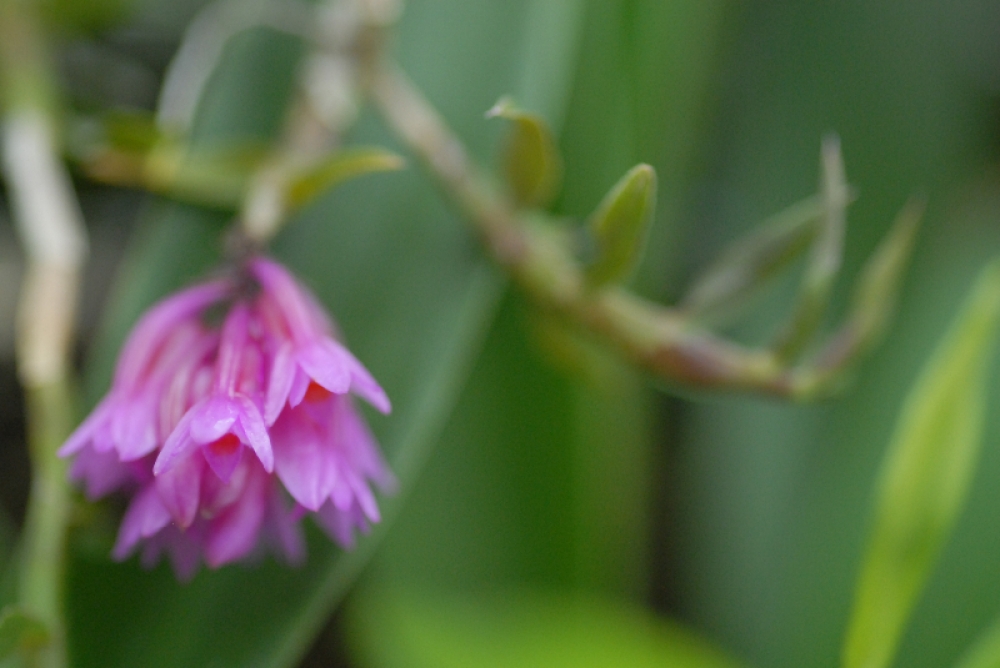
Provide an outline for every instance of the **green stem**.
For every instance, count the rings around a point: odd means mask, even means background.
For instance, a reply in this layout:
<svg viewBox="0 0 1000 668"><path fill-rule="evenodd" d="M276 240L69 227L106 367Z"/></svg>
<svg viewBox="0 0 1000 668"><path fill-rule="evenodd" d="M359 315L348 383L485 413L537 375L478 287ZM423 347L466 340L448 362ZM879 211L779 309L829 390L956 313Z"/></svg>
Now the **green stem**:
<svg viewBox="0 0 1000 668"><path fill-rule="evenodd" d="M45 624L50 641L29 659L40 668L61 668L67 665L63 608L64 574L69 498L65 464L56 452L75 424L71 391L69 355L72 345L80 267L87 250L81 213L56 142L56 85L41 25L30 0L0 0L0 89L3 172L15 222L27 261L19 304L17 340L18 372L26 394L29 451L32 465L32 483L20 552L21 566L17 594L22 609Z"/></svg>
<svg viewBox="0 0 1000 668"><path fill-rule="evenodd" d="M859 336L847 337L839 334L820 349L825 353L818 358L801 361L787 358L768 348L751 348L718 336L695 321L690 314L642 299L619 285L594 289L587 285L582 268L566 235L554 226L538 222L538 216L523 215L469 156L462 143L420 92L392 63L374 64L370 91L384 118L404 144L418 156L480 237L495 261L542 307L595 334L638 366L671 383L710 390L745 391L801 400L814 398L838 389L840 376L868 350L892 306L910 247L904 234L890 233L887 242L894 247L877 252L875 262L891 270L879 273L877 284L865 289L880 309L865 308L868 314L878 313ZM887 254L902 260L888 263L878 259ZM833 357L825 351L831 346L836 348L835 364L828 364ZM823 280L833 269L823 264ZM817 300L826 300L825 292Z"/></svg>
<svg viewBox="0 0 1000 668"><path fill-rule="evenodd" d="M61 380L42 386L26 388L27 414L29 429L29 446L33 468L31 491L22 543L22 565L18 596L22 607L35 615L47 626L50 643L38 653L37 665L46 668L66 666L65 631L63 620L63 590L67 524L69 512L69 492L66 482L66 462L55 454L70 432L74 423L73 404L67 382Z"/></svg>

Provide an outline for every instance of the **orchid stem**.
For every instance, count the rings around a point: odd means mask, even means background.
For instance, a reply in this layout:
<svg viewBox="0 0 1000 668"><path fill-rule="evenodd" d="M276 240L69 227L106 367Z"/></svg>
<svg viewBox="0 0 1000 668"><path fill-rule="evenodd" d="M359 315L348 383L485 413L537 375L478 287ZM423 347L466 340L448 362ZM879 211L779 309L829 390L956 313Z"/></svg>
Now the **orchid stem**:
<svg viewBox="0 0 1000 668"><path fill-rule="evenodd" d="M43 35L31 3L19 0L0 0L0 93L2 97L2 166L12 206L12 212L27 261L18 310L17 353L18 372L26 393L29 449L32 466L32 481L22 544L18 599L25 612L36 616L47 628L50 642L32 657L34 664L46 668L66 666L63 584L69 499L65 464L55 453L72 429L74 418L69 357L72 346L79 275L87 247L81 213L67 171L60 160L55 127L56 90Z"/></svg>

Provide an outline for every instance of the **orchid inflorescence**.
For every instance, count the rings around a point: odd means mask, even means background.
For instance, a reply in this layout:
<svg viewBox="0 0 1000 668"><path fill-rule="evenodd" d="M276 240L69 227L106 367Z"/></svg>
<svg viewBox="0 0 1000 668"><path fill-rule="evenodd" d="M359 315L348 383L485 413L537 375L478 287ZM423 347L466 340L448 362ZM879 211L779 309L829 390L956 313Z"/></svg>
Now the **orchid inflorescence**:
<svg viewBox="0 0 1000 668"><path fill-rule="evenodd" d="M387 395L364 367L334 335L334 326L318 302L278 262L258 256L240 263L229 274L181 291L156 304L138 322L121 351L110 391L59 451L63 456L76 455L69 475L83 484L92 499L120 490L133 494L113 552L121 560L139 548L147 565L168 553L180 578L190 578L203 559L212 568L253 555L259 543L267 543L293 563L302 560L304 548L298 520L307 512L341 545L353 546L355 532L380 519L371 484L390 491L395 482L351 396L357 395L385 414L391 409Z"/></svg>

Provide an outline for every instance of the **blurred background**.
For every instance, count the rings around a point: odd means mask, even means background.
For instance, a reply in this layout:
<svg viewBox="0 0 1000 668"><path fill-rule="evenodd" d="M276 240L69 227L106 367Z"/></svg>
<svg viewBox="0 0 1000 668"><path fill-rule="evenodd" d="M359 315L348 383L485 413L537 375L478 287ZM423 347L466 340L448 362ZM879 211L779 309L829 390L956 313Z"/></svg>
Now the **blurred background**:
<svg viewBox="0 0 1000 668"><path fill-rule="evenodd" d="M152 572L107 560L119 510L113 501L78 511L70 572L71 650L79 666L192 665L415 666L574 665L573 649L634 644L629 634L649 623L694 654L709 642L742 666L836 666L866 531L873 482L903 397L982 266L1000 251L1000 5L982 0L885 2L744 2L720 0L411 0L405 7L389 48L481 161L494 165L503 125L482 116L504 93L544 115L558 134L566 180L553 211L582 220L624 172L639 161L656 166L660 180L657 220L635 289L669 304L725 245L759 221L816 191L820 140L831 131L840 135L849 179L860 195L849 211L846 257L830 322L840 316L853 278L910 194L926 195L928 210L897 316L883 342L836 399L803 406L749 396L717 396L657 385L592 347L570 345L485 263L472 238L419 167L351 182L311 204L275 242L275 253L302 275L337 317L352 348L387 388L397 410L388 418L369 416L408 493L386 505L387 522L349 559L314 535L307 567L293 572L271 563L202 574L180 587L163 564ZM91 234L79 349L86 408L104 393L118 343L143 306L205 272L218 256L226 215L80 179L76 183ZM68 121L109 109L153 109L165 69L189 21L204 4L190 0L50 0L46 4ZM993 418L969 503L908 629L897 664L927 668L951 664L1000 611L1000 424ZM260 141L277 132L300 50L297 39L255 28L231 40L200 104L194 141ZM0 215L0 541L9 544L25 512L27 463L11 342L20 260L4 204ZM795 297L794 270L755 299L728 333L745 343L765 342ZM363 110L346 143L384 145L403 153L371 110ZM544 664L517 657L524 646L549 653ZM611 650L609 666L632 663Z"/></svg>

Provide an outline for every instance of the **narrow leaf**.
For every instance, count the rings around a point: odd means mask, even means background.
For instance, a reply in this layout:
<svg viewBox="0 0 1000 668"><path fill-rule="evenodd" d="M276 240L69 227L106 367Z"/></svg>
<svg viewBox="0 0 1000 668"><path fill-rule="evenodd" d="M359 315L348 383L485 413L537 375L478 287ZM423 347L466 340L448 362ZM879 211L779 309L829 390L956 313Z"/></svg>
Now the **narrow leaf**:
<svg viewBox="0 0 1000 668"><path fill-rule="evenodd" d="M18 652L29 652L39 649L48 642L48 633L44 625L32 616L13 606L7 606L0 613L0 661Z"/></svg>
<svg viewBox="0 0 1000 668"><path fill-rule="evenodd" d="M1000 668L1000 620L996 620L990 628L985 631L975 643L958 662L957 668Z"/></svg>
<svg viewBox="0 0 1000 668"><path fill-rule="evenodd" d="M803 379L803 387L823 384L825 377L845 371L877 341L894 312L901 282L911 257L924 206L920 200L912 199L901 211L891 229L864 267L855 287L851 309L843 325L829 338L806 373L812 377Z"/></svg>
<svg viewBox="0 0 1000 668"><path fill-rule="evenodd" d="M348 636L363 664L377 668L445 668L531 666L586 668L612 666L694 668L731 668L739 665L709 643L675 622L657 617L640 607L580 594L546 594L526 589L502 590L474 596L396 588L369 588L352 615L354 629Z"/></svg>
<svg viewBox="0 0 1000 668"><path fill-rule="evenodd" d="M873 529L864 557L841 663L846 668L883 668L890 665L906 623L962 507L979 452L984 418L987 372L990 367L1000 310L1000 261L993 262L984 271L957 320L928 363L906 399L878 481Z"/></svg>
<svg viewBox="0 0 1000 668"><path fill-rule="evenodd" d="M681 303L681 307L687 312L698 317L711 317L717 313L731 309L747 299L750 294L801 254L816 235L818 222L824 211L819 197L810 197L793 205L753 229L746 237L739 240L724 252L695 282Z"/></svg>
<svg viewBox="0 0 1000 668"><path fill-rule="evenodd" d="M399 170L405 165L404 159L396 154L380 148L360 148L341 151L312 168L302 173L291 183L287 196L288 203L292 209L299 208L321 194L349 179L373 172Z"/></svg>
<svg viewBox="0 0 1000 668"><path fill-rule="evenodd" d="M503 98L486 113L488 118L499 117L512 121L513 129L507 140L504 155L505 176L515 203L522 208L536 208L548 205L557 192L562 179L562 162L551 131L547 123L541 116L520 110L507 98Z"/></svg>
<svg viewBox="0 0 1000 668"><path fill-rule="evenodd" d="M774 347L776 354L785 359L792 359L800 353L822 322L841 263L846 223L845 211L850 199L849 190L845 179L839 139L834 135L825 139L822 146L821 165L821 195L823 210L823 224L811 250L809 262L802 280L797 301L788 324L780 333Z"/></svg>
<svg viewBox="0 0 1000 668"><path fill-rule="evenodd" d="M655 206L656 190L656 172L651 166L641 163L628 172L606 196L589 221L589 228L596 246L596 258L587 268L586 273L589 284L593 287L625 281L639 262Z"/></svg>

